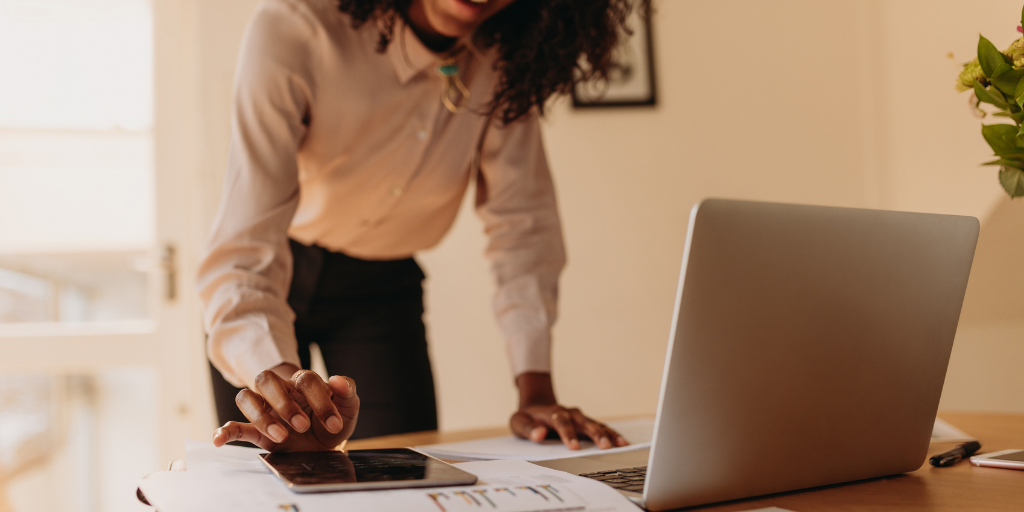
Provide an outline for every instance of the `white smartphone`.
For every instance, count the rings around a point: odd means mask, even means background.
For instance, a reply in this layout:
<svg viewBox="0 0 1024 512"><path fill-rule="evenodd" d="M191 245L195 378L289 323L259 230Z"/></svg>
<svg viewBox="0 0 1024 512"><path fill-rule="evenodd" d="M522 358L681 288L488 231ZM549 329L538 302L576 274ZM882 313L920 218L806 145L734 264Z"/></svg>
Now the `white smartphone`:
<svg viewBox="0 0 1024 512"><path fill-rule="evenodd" d="M975 466L992 467L1010 469L1024 470L1024 450L1011 449L980 455L975 455L970 458L970 463Z"/></svg>

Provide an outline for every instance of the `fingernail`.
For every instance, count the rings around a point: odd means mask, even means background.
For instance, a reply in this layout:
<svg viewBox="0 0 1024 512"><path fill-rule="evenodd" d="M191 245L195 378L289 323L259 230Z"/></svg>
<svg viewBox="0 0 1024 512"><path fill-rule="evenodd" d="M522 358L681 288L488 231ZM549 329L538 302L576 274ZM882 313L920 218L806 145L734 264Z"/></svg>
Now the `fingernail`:
<svg viewBox="0 0 1024 512"><path fill-rule="evenodd" d="M580 449L580 445L577 439L571 439L569 443L569 448L572 450L578 450Z"/></svg>
<svg viewBox="0 0 1024 512"><path fill-rule="evenodd" d="M611 448L611 443L610 441L607 437L603 436L599 439L598 445L599 443L600 448L605 449Z"/></svg>
<svg viewBox="0 0 1024 512"><path fill-rule="evenodd" d="M342 429L343 425L341 420L336 416L331 416L326 422L325 427L332 433L339 433Z"/></svg>
<svg viewBox="0 0 1024 512"><path fill-rule="evenodd" d="M271 424L267 429L268 436L277 443L283 442L287 433L284 428L277 424Z"/></svg>
<svg viewBox="0 0 1024 512"><path fill-rule="evenodd" d="M532 441L538 442L542 440L545 434L545 431L544 427L539 427L539 426L532 429L530 433L530 437Z"/></svg>
<svg viewBox="0 0 1024 512"><path fill-rule="evenodd" d="M302 414L297 414L291 418L291 424L296 431L301 433L306 431L309 426L309 422Z"/></svg>
<svg viewBox="0 0 1024 512"><path fill-rule="evenodd" d="M628 441L624 438L620 436L618 437L617 438L617 442L619 446L624 446L628 445Z"/></svg>

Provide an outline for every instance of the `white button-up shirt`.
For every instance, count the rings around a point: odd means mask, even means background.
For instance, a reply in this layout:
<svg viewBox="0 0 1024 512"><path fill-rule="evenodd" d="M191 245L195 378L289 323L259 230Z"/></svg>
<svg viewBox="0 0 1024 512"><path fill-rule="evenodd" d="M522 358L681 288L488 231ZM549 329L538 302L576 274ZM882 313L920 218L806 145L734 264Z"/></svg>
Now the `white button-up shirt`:
<svg viewBox="0 0 1024 512"><path fill-rule="evenodd" d="M456 57L460 77L472 94L468 100L452 94L467 110L453 114L440 102L445 80L436 69L441 57L427 49L407 26L399 23L385 54L375 50L380 31L370 22L357 30L333 0L268 0L259 7L246 32L237 70L231 144L223 198L198 275L198 291L203 305L209 357L231 384L251 386L257 373L285 362L299 365L293 313L286 302L293 266L287 238L369 260L401 259L437 244L452 224L470 180L476 177L476 207L490 241L486 249L498 288L493 305L515 375L529 371L550 372L550 330L556 316L557 282L565 257L554 190L542 144L538 118L533 112L506 127L485 113L497 81L493 51L482 52L467 41Z"/></svg>

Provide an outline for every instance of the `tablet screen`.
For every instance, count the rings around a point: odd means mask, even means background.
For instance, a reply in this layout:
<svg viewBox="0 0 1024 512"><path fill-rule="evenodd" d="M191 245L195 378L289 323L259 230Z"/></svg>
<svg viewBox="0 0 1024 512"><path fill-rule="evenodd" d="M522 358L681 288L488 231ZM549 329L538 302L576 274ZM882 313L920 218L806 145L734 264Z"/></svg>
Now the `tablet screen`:
<svg viewBox="0 0 1024 512"><path fill-rule="evenodd" d="M475 482L475 477L445 463L411 450L402 448L397 449L302 452L274 453L260 454L266 464L280 477L297 490L302 487L324 490L352 490L374 488L410 487L471 484Z"/></svg>

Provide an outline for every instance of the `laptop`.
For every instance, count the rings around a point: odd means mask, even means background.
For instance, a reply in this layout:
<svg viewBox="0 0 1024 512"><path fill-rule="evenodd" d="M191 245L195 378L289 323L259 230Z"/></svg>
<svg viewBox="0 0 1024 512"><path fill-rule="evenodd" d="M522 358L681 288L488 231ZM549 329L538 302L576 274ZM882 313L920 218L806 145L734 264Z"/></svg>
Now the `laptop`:
<svg viewBox="0 0 1024 512"><path fill-rule="evenodd" d="M972 217L712 199L697 204L691 211L651 448L647 450L544 461L535 463L607 482L647 510L660 511L916 471L925 459L979 233L979 221Z"/></svg>

